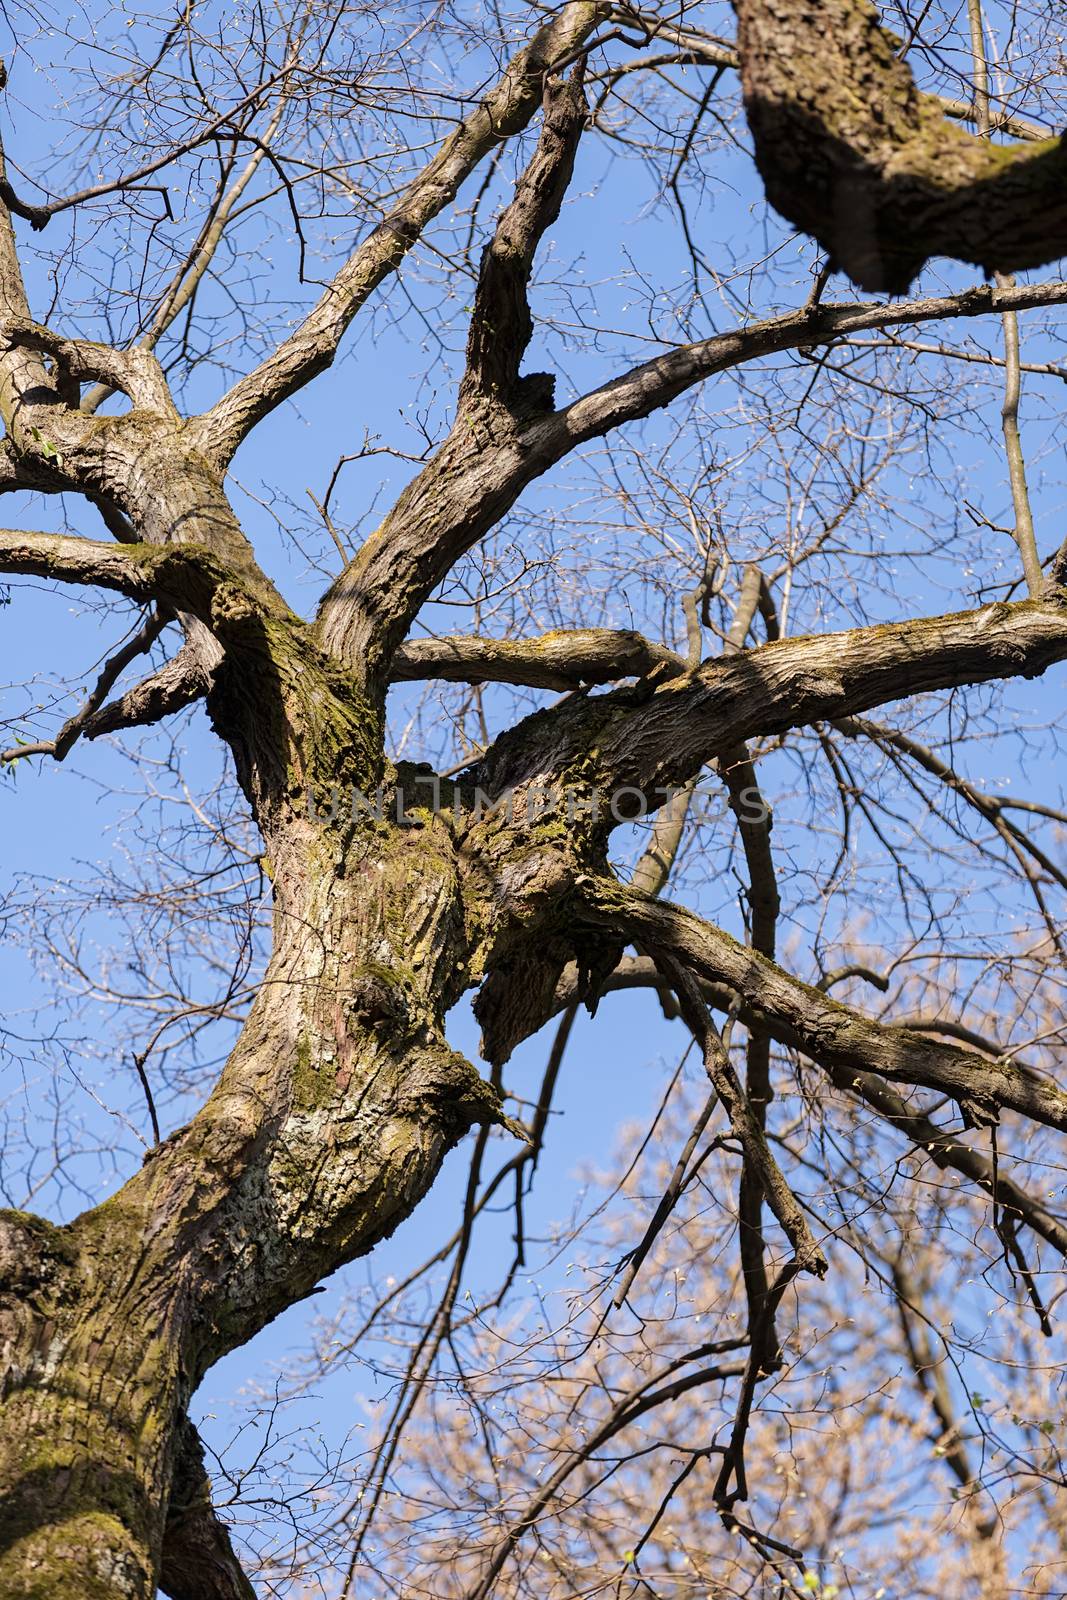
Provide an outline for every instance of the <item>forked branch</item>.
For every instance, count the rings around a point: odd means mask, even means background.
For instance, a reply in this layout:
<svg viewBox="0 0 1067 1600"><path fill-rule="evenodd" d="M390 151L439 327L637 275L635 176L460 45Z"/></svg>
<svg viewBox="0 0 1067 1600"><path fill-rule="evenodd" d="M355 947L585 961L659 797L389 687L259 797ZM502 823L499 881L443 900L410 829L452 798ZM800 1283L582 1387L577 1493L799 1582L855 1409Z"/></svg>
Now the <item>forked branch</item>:
<svg viewBox="0 0 1067 1600"><path fill-rule="evenodd" d="M177 414L159 362L149 350L140 348L121 350L105 344L67 338L45 326L22 319L10 319L0 330L0 348L32 350L48 356L56 363L60 388L68 382L76 385L85 382L102 383L127 395L134 405L176 418Z"/></svg>
<svg viewBox="0 0 1067 1600"><path fill-rule="evenodd" d="M661 947L654 958L675 989L684 1018L702 1048L706 1073L722 1104L749 1166L758 1172L763 1193L792 1246L797 1269L821 1277L827 1271L827 1261L811 1233L801 1209L771 1151L764 1130L751 1107L708 1011L695 976L675 955Z"/></svg>
<svg viewBox="0 0 1067 1600"><path fill-rule="evenodd" d="M594 926L611 930L638 943L658 961L661 953L703 981L723 985L740 995L744 1003L765 1016L775 1035L829 1071L868 1072L886 1080L930 1088L993 1118L1008 1110L1061 1131L1067 1131L1067 1091L1036 1073L923 1034L879 1024L834 1001L691 912L640 895L608 879L587 879L581 883L582 915Z"/></svg>
<svg viewBox="0 0 1067 1600"><path fill-rule="evenodd" d="M453 565L507 515L525 489L582 444L650 414L708 378L758 358L803 346L824 344L849 333L947 317L981 315L1010 306L1018 309L1067 302L1067 282L1002 290L984 286L956 295L889 305L834 305L803 309L673 349L634 368L564 408L530 420L523 426L497 427L493 418L475 422L468 407L437 454L405 489L388 515L323 599L318 622L326 648L353 669L386 674L392 657L422 605Z"/></svg>
<svg viewBox="0 0 1067 1600"><path fill-rule="evenodd" d="M1067 656L1067 610L1058 594L1040 602L1000 603L976 610L818 635L787 637L738 654L707 660L699 670L657 685L654 678L582 705L567 701L543 719L545 780L566 768L596 739L596 781L605 792L613 786L636 786L649 798L685 783L715 757L728 757L743 741L856 714L911 695L1015 677L1035 677ZM497 793L529 773L536 753L524 725L498 741L477 768L477 782Z"/></svg>
<svg viewBox="0 0 1067 1600"><path fill-rule="evenodd" d="M168 615L157 610L154 615L150 616L125 644L106 661L92 690L77 713L66 721L54 739L11 748L0 753L0 762L10 762L30 756L49 755L58 762L62 762L80 736L92 736L90 731L94 718L102 709L106 697L126 667L140 655L148 652L170 620Z"/></svg>
<svg viewBox="0 0 1067 1600"><path fill-rule="evenodd" d="M996 1163L909 1103L890 1083L870 1072L843 1067L826 1068L835 1088L875 1112L882 1121L906 1138L917 1160L931 1162L942 1171L952 1171L974 1183L1004 1210L1011 1212L1067 1259L1067 1225L1046 1203L1020 1186L1005 1172L1003 1162ZM778 1042L789 1047L796 1036L788 1023L783 1025L722 982L700 981L701 996L709 1008L736 1016L748 1027L763 1028ZM604 993L634 989L655 990L668 1018L679 1015L669 980L649 956L625 956L603 985ZM567 969L556 993L555 1011L574 1005L578 991L577 968ZM883 1024L891 1030L901 1025Z"/></svg>
<svg viewBox="0 0 1067 1600"><path fill-rule="evenodd" d="M256 369L238 381L202 420L201 432L205 449L221 464L226 463L253 425L333 362L342 337L368 296L397 267L431 221L451 203L463 182L499 142L523 130L541 103L545 80L557 62L570 59L598 25L607 8L596 0L572 0L560 8L513 58L497 83L440 147L383 220L355 250L302 323Z"/></svg>

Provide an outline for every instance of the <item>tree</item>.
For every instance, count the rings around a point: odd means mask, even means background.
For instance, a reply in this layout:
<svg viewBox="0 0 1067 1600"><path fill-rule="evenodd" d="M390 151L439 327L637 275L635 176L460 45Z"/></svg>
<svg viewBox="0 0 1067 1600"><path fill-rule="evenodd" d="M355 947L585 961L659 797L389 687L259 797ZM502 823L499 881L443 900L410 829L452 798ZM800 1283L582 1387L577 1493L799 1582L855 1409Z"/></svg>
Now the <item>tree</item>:
<svg viewBox="0 0 1067 1600"><path fill-rule="evenodd" d="M520 17L398 6L386 15L309 2L294 8L139 18L121 50L103 22L82 116L94 143L69 154L70 189L10 169L0 186L2 489L76 505L75 531L0 532L2 571L105 591L144 611L78 712L6 760L65 759L78 742L156 724L201 703L236 772L272 896L270 956L225 1065L191 1120L160 1137L112 1196L62 1223L10 1210L0 1224L4 1348L1 1596L219 1598L252 1594L212 1500L188 1404L208 1368L393 1231L430 1190L449 1151L477 1128L472 1184L455 1260L466 1254L490 1129L515 1138L520 1189L545 1137L557 1055L527 1124L506 1109L502 1070L522 1041L620 986L646 986L690 1030L709 1084L692 1142L649 1226L646 1252L690 1185L689 1163L712 1116L746 1314L741 1332L685 1347L574 1462L585 1473L605 1437L704 1385L724 1385L729 1419L705 1494L726 1537L757 1552L766 1581L811 1588L798 1547L745 1517L761 1443L753 1410L788 1358L784 1320L828 1270L828 1225L805 1203L801 1130L774 1125L773 1101L798 1060L814 1097L852 1110L843 1135L863 1157L860 1112L953 1181L951 1202L988 1219L1031 1317L1049 1324L1041 1276L1067 1236L1048 1195L1012 1167L1067 1127L1067 1094L1049 1067L1063 1032L1056 988L1062 872L1040 830L1064 819L1045 799L1014 809L942 754L960 692L1038 676L1067 657L1067 546L1041 555L1031 521L1018 430L1019 312L1063 303L1067 284L1004 277L1055 260L1064 244L1062 144L1017 116L991 111L980 13L965 100L919 88L905 55L934 33L926 8L896 41L865 0L824 7L736 0L737 46L710 31L704 4L648 12L582 0ZM251 434L330 370L355 319L404 301L401 274L438 221L482 239L446 429L429 433L400 494L352 552L332 520L331 489L315 503L344 560L309 620L288 603L237 515L230 466ZM756 762L774 746L829 775L846 821L883 835L854 746L975 827L983 870L1031 895L1039 921L997 971L961 990L966 952L860 927L833 858L822 865L822 902L841 892L843 966L831 971L781 937L781 878ZM939 401L890 376L926 347L911 329L1000 317L1005 353L969 357L1007 376L1004 422L1019 569L988 599L926 614L900 594L885 615L886 560L858 531L901 439L873 425L891 399L932 428ZM689 250L691 335L653 339L653 353L558 403L552 374L525 370L536 321L529 294L565 205L587 204L574 169L590 140L658 173ZM522 508L601 440L613 444L596 491L654 544L669 511L690 538L682 560L662 556L668 643L641 627L586 626L592 588L553 631L532 633L516 604L507 634L412 632L444 584ZM708 490L746 469L714 446L686 488L671 449L623 461L641 421L670 406L691 451L706 444L686 405L719 374L739 374L770 458L786 435L779 395L818 385L814 475L799 491L829 510L777 560L744 557ZM728 326L710 326L701 190L714 95L738 65L756 161L771 206L830 252L801 303L752 315L725 290ZM665 895L698 778L713 768L736 820L748 915L745 941ZM251 217L289 217L304 274L339 207L350 254L286 329L236 232ZM451 684L482 727L450 772L398 759L386 728L391 684ZM904 1308L900 1333L966 1488L975 1478L922 1349L922 1307L910 1260L883 1239L879 1256ZM823 301L831 274L902 297L931 254L979 265L996 281L909 298ZM54 306L37 321L27 288L30 243L85 215L105 230L72 265L67 234L53 257ZM488 1595L567 1474L500 1529L458 1591ZM445 1018L474 989L488 1075L449 1044ZM466 262L454 240L442 263L441 371ZM819 627L820 590L864 588L857 626ZM556 695L489 732L494 684ZM611 864L612 835L655 817L630 877ZM179 632L182 645L145 678L122 688L130 664ZM929 734L901 726L915 697L940 697ZM907 895L939 891L885 845ZM759 363L782 355L789 375L760 397ZM433 1350L447 1332L460 1280L454 1270ZM74 265L89 303L64 304ZM20 43L7 96L26 72ZM110 538L83 531L93 509Z"/></svg>

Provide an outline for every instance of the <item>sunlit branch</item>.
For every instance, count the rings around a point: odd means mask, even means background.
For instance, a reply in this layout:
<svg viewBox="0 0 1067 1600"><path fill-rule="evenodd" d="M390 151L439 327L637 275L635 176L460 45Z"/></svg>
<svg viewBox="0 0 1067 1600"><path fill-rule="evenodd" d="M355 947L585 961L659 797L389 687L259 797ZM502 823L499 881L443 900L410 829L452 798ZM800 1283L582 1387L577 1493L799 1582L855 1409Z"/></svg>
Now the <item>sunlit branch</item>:
<svg viewBox="0 0 1067 1600"><path fill-rule="evenodd" d="M586 913L594 924L625 933L652 954L661 949L702 980L727 986L768 1018L777 1036L828 1070L869 1072L896 1083L912 1084L939 1091L981 1114L996 1115L1008 1109L1039 1123L1067 1132L1067 1093L1056 1084L1007 1062L991 1062L984 1056L928 1036L882 1025L827 997L692 913L639 895L607 880L588 880L581 886Z"/></svg>

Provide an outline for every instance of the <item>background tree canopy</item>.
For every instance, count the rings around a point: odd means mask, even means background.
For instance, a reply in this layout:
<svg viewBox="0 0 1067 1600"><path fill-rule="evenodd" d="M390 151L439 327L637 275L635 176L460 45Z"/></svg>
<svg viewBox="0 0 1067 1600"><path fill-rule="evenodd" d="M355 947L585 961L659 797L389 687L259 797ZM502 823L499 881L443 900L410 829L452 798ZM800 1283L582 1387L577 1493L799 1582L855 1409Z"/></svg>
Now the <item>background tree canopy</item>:
<svg viewBox="0 0 1067 1600"><path fill-rule="evenodd" d="M1062 695L1067 626L1062 447L1067 231L1062 40L1052 6L693 1L661 6L205 2L178 9L6 7L0 191L0 567L6 652L0 801L6 812L0 1263L0 1600L175 1600L802 1596L998 1600L1067 1590L1060 1271L1067 1250Z"/></svg>

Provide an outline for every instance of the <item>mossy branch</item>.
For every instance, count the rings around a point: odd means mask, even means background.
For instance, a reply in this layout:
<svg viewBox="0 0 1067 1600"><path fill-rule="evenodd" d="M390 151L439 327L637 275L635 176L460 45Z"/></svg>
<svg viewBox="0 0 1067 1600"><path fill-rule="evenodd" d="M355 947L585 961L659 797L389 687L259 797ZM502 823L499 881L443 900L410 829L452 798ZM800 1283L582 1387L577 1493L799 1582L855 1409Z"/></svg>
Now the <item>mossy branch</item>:
<svg viewBox="0 0 1067 1600"><path fill-rule="evenodd" d="M978 266L988 274L1040 267L1067 252L1067 148L1061 139L997 145L952 123L934 98L922 94L870 0L827 0L818 9L803 0L736 0L745 107L768 200L789 222L815 238L856 284L866 291L904 292L930 257L945 256Z"/></svg>

